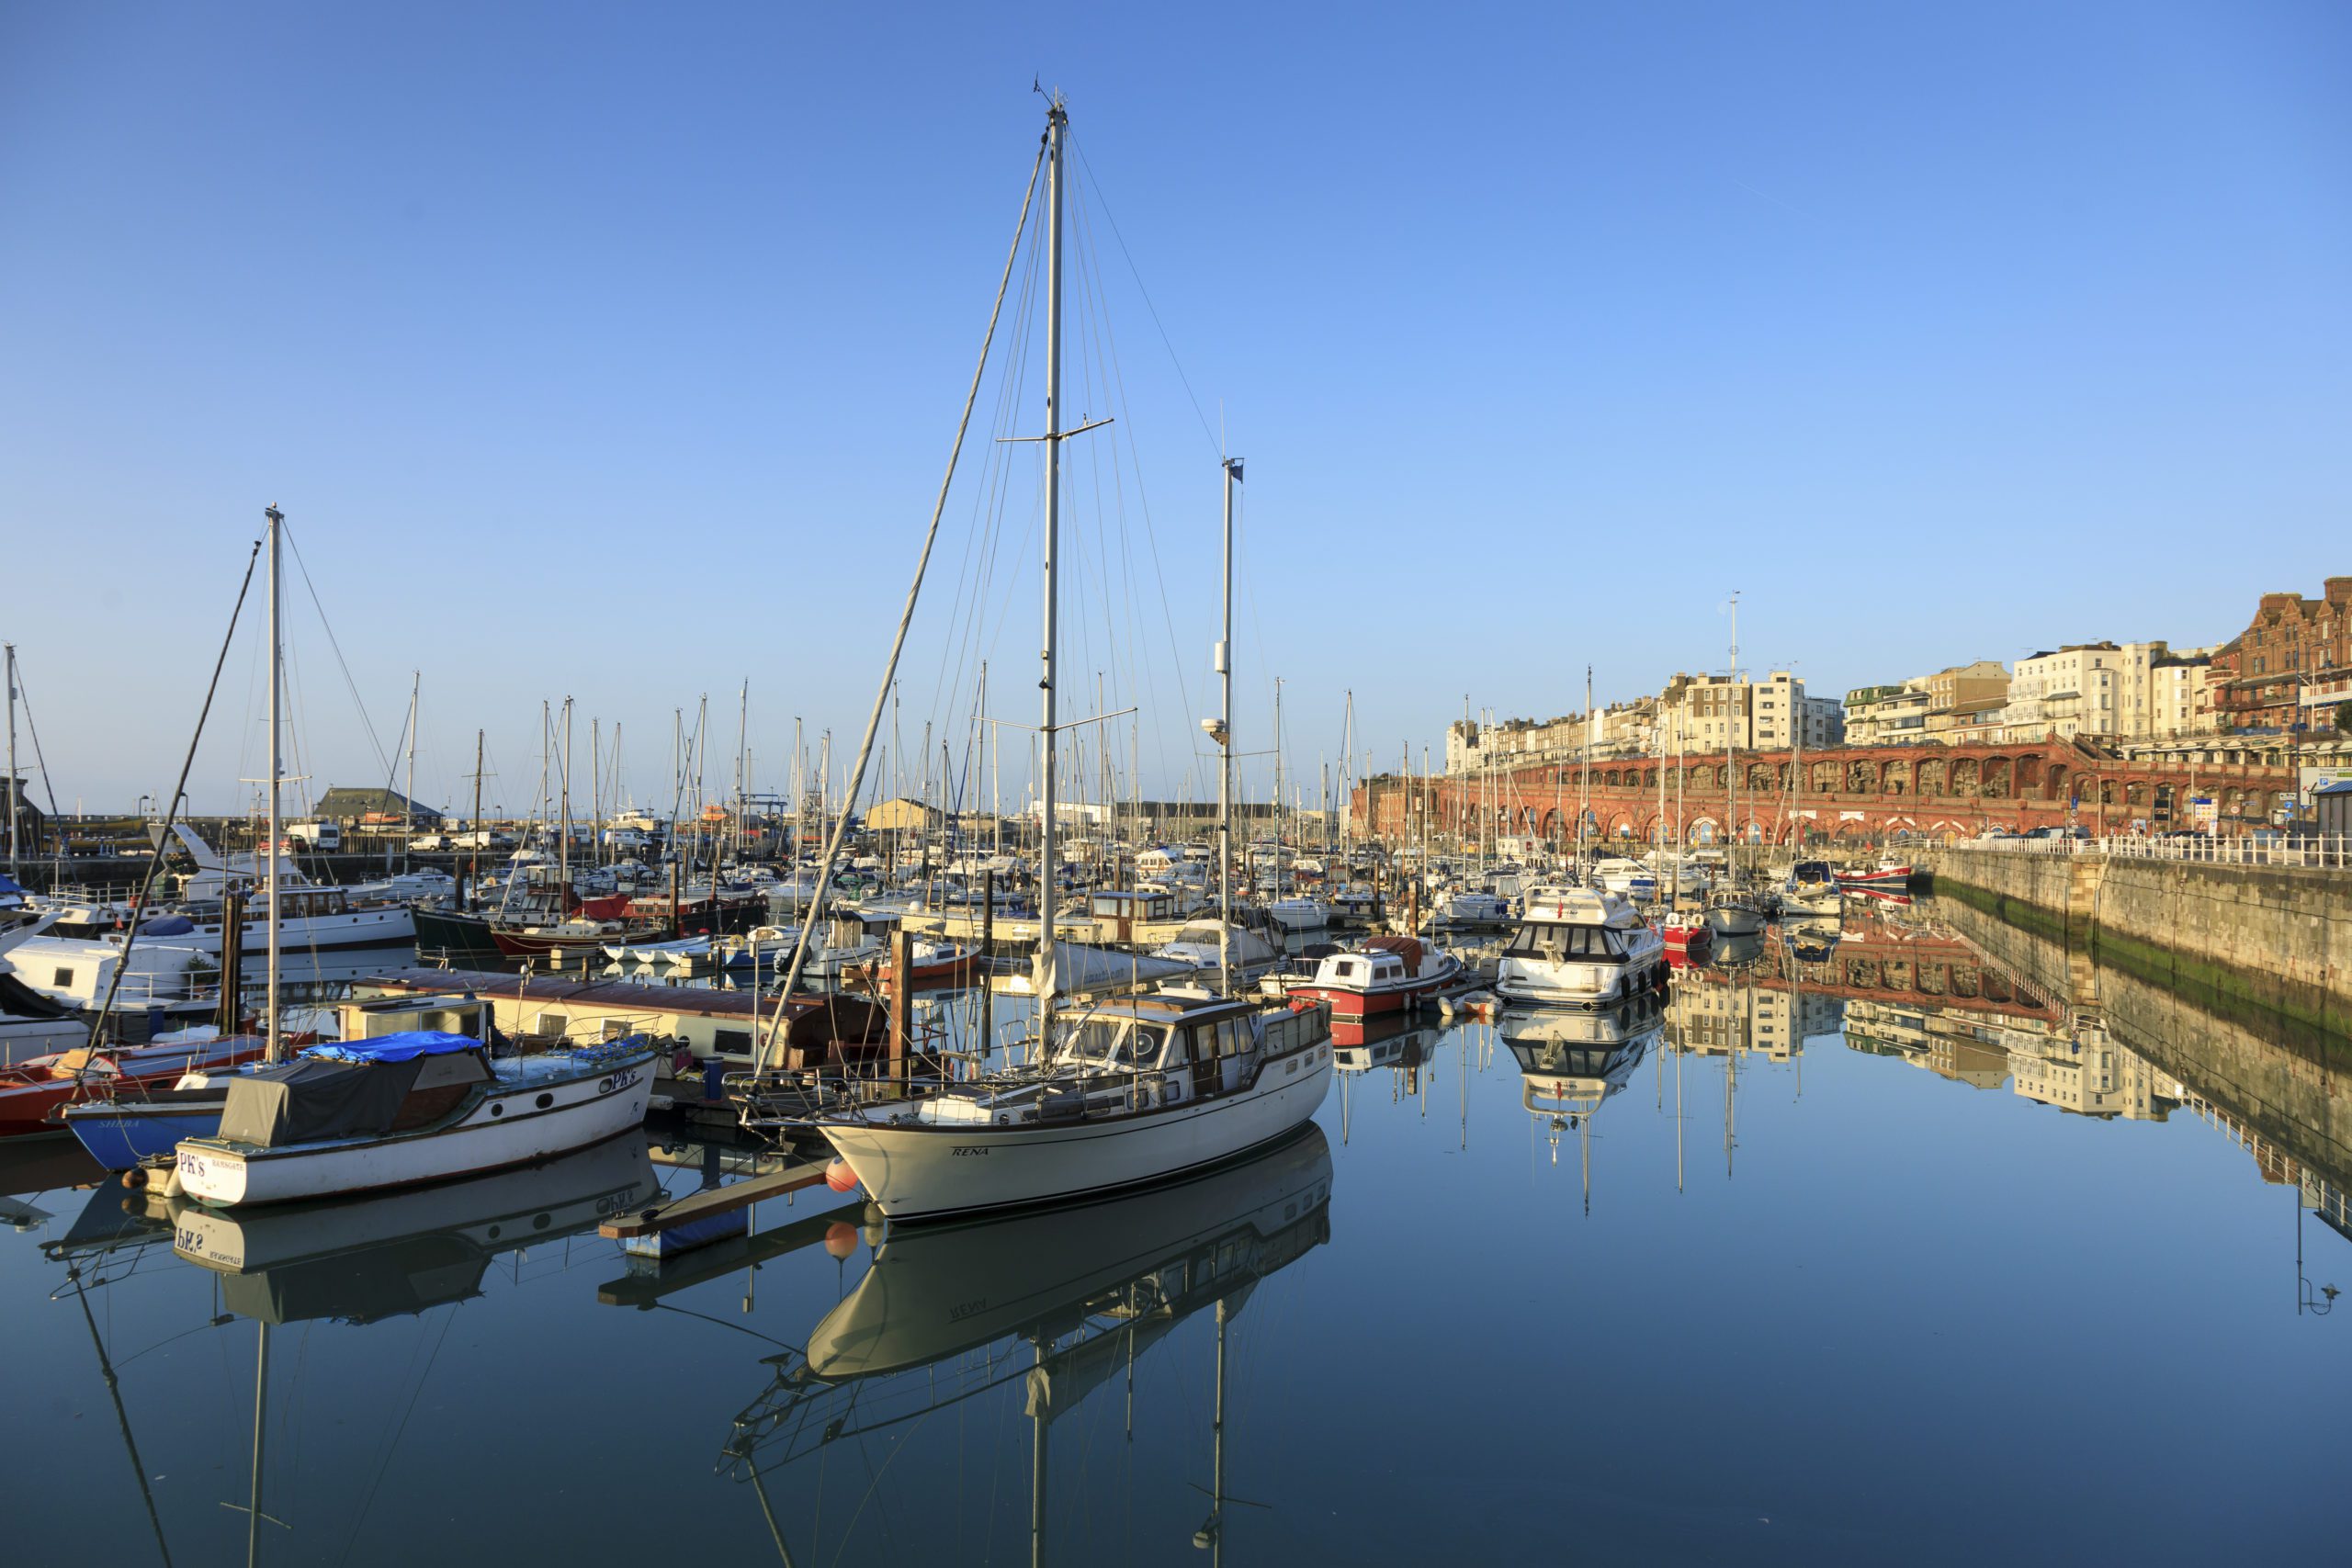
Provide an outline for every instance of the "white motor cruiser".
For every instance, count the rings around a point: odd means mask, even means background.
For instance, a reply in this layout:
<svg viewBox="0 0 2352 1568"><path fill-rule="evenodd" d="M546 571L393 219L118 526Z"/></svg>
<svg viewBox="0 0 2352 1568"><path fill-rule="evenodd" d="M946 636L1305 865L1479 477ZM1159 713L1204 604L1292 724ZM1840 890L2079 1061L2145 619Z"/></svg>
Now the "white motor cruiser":
<svg viewBox="0 0 2352 1568"><path fill-rule="evenodd" d="M1327 928L1331 922L1331 906L1318 896L1294 894L1273 899L1267 905L1267 913L1276 925L1288 931L1317 931Z"/></svg>
<svg viewBox="0 0 2352 1568"><path fill-rule="evenodd" d="M884 1102L811 1119L878 1205L894 1221L976 1213L1111 1191L1158 1180L1235 1157L1296 1128L1318 1109L1333 1074L1328 1008L1269 1008L1192 988L1097 1002L1057 1024L1041 1062L943 1087L928 1097Z"/></svg>
<svg viewBox="0 0 2352 1568"><path fill-rule="evenodd" d="M1495 990L1507 1000L1600 1007L1663 984L1668 973L1663 937L1643 921L1627 900L1614 893L1571 886L1544 886L1528 895L1526 915L1500 957Z"/></svg>
<svg viewBox="0 0 2352 1568"><path fill-rule="evenodd" d="M1152 956L1187 964L1199 970L1214 970L1228 960L1235 974L1253 976L1276 964L1282 955L1259 931L1238 923L1225 928L1215 918L1186 922L1170 941L1153 950Z"/></svg>

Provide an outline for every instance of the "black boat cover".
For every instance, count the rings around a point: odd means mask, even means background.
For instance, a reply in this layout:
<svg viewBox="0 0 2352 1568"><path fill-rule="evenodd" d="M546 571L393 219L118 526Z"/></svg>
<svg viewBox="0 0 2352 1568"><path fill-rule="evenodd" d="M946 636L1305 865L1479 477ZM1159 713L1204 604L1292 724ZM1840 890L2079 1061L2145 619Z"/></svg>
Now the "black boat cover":
<svg viewBox="0 0 2352 1568"><path fill-rule="evenodd" d="M236 1077L230 1085L219 1133L224 1140L268 1147L334 1138L389 1132L416 1080L424 1057L366 1065L307 1057Z"/></svg>

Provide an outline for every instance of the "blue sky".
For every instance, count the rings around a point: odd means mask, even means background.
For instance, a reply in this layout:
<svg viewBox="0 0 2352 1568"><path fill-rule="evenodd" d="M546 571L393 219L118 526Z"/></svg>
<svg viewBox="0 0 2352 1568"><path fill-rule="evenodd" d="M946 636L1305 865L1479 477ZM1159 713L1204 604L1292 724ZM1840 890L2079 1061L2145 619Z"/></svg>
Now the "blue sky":
<svg viewBox="0 0 2352 1568"><path fill-rule="evenodd" d="M779 785L796 715L846 750L863 721L953 428L1043 118L1032 78L1067 92L1122 400L1074 501L1073 681L1148 710L1131 739L1153 792L1193 767L1216 608L1216 423L1249 466L1238 634L1243 749L1265 746L1272 676L1283 675L1293 768L1336 754L1348 690L1363 750L1433 745L1464 705L1548 716L1577 706L1587 661L1606 700L1725 660L1724 598L1741 590L1744 663L1795 666L1818 692L2100 636L2214 642L2243 627L2256 594L2344 571L2352 400L2352 13L2335 4L1215 8L15 6L0 8L0 535L11 586L0 598L62 802L117 807L170 783L261 507L284 505L368 715L389 746L414 670L424 681L418 794L456 799L481 726L510 808L533 794L540 700L577 697L583 784L588 715L627 724L630 793L663 796L672 711L709 692L731 755L733 690L750 677L759 783ZM994 712L1035 715L1034 461L1016 457L985 589L957 575L986 507L960 482L901 680L901 750L933 719L961 751L973 658L989 657ZM293 615L305 769L322 784L379 773L314 613ZM259 671L247 638L233 657L191 792L200 808L231 807L258 766ZM1042 412L1034 357L1009 423L983 399L966 479Z"/></svg>

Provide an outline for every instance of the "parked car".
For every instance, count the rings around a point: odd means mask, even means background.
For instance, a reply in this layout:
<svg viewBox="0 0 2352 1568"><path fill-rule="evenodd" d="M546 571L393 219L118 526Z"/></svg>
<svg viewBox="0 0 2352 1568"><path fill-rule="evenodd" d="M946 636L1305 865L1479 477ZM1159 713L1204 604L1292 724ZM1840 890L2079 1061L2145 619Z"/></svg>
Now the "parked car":
<svg viewBox="0 0 2352 1568"><path fill-rule="evenodd" d="M334 852L342 847L339 825L330 822L312 821L288 824L285 830L285 839L291 844L306 847L320 852Z"/></svg>
<svg viewBox="0 0 2352 1568"><path fill-rule="evenodd" d="M492 829L474 829L456 835L452 841L454 848L501 850L514 848L515 841L511 835Z"/></svg>
<svg viewBox="0 0 2352 1568"><path fill-rule="evenodd" d="M419 835L410 840L408 846L411 851L432 852L441 852L452 849L454 841L449 834L436 832Z"/></svg>

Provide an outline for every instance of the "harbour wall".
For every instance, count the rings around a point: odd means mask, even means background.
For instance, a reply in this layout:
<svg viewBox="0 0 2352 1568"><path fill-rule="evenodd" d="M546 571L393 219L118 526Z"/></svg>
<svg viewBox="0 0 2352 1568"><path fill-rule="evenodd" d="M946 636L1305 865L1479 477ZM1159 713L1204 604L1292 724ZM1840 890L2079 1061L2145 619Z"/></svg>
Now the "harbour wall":
<svg viewBox="0 0 2352 1568"><path fill-rule="evenodd" d="M2006 969L2081 1016L2096 1013L2117 1040L2226 1112L2246 1129L2344 1188L2352 1188L2352 1048L2345 1039L2199 987L2149 980L2131 968L2104 964L2049 929L2011 922L1989 909L1991 901L1946 880L1932 905L1939 922Z"/></svg>
<svg viewBox="0 0 2352 1568"><path fill-rule="evenodd" d="M2352 876L2340 870L2203 863L1952 847L1925 856L1939 900L1965 905L2060 946L2079 982L2085 966L2121 973L2174 991L2212 1013L2276 1018L2283 1028L2342 1039L2352 1034Z"/></svg>

